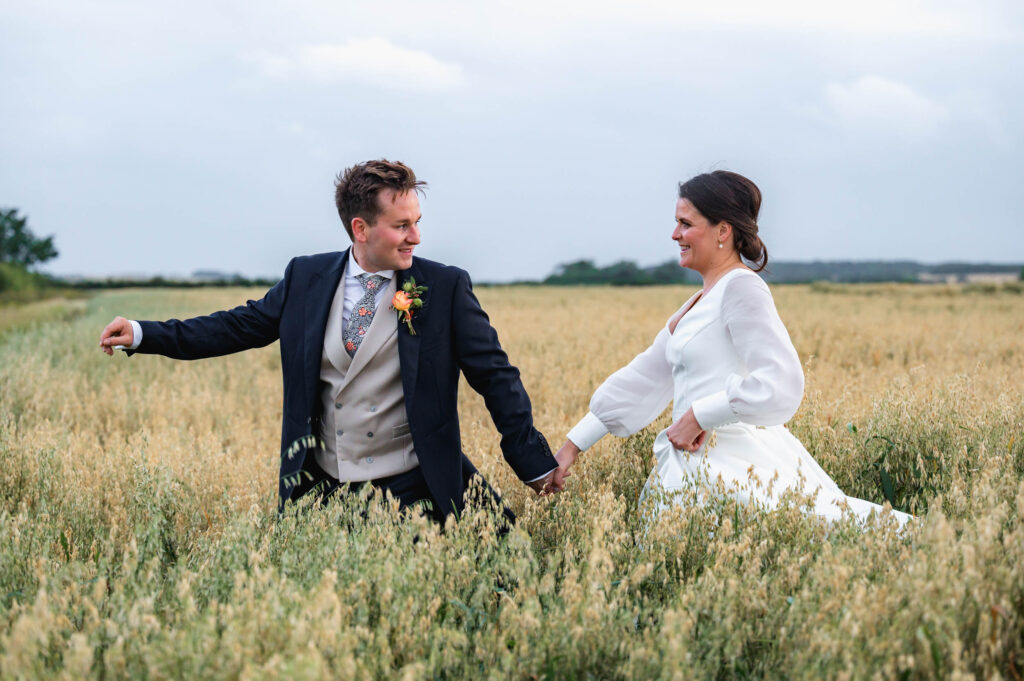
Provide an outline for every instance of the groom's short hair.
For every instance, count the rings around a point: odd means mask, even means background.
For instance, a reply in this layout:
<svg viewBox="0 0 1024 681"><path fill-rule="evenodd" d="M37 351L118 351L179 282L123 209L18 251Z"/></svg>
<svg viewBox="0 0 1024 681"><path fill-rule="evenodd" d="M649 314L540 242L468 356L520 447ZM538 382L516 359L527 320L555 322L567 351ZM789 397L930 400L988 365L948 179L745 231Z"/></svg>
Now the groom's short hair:
<svg viewBox="0 0 1024 681"><path fill-rule="evenodd" d="M377 197L383 189L394 189L397 195L413 190L420 191L427 183L417 179L412 169L402 163L381 159L369 161L352 166L337 175L335 186L335 199L338 213L351 240L353 238L352 221L355 217L360 217L372 225L383 210Z"/></svg>

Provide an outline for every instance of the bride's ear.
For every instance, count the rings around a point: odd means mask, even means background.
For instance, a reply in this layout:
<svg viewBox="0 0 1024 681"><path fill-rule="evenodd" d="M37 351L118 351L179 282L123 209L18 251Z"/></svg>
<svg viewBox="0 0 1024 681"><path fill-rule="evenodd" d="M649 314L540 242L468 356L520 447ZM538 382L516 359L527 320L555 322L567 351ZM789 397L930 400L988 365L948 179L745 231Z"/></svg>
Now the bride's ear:
<svg viewBox="0 0 1024 681"><path fill-rule="evenodd" d="M725 221L721 221L716 227L719 232L717 237L720 244L731 243L732 241L732 235L733 229L731 224Z"/></svg>

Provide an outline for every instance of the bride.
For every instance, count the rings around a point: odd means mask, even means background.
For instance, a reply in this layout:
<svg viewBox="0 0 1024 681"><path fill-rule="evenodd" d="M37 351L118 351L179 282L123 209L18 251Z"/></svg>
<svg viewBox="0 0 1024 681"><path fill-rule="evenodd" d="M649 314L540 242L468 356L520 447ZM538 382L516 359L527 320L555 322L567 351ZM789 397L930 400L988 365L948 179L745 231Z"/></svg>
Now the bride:
<svg viewBox="0 0 1024 681"><path fill-rule="evenodd" d="M589 413L572 428L557 457L562 464L557 489L576 457L609 432L622 438L636 432L658 417L671 400L673 425L658 434L653 447L657 464L644 490L646 496L660 487L670 493L689 485L723 484L728 494L740 501L775 508L783 492L790 489L815 496L814 513L834 521L847 510L862 518L885 510L877 504L845 495L783 423L794 415L802 398L804 379L798 356L776 309L768 287L757 274L767 264L767 250L759 236L757 221L762 193L752 181L736 173L721 170L697 176L680 185L672 238L680 247L680 265L697 271L704 284L668 321L651 346L605 380L591 399ZM900 527L913 516L891 510Z"/></svg>

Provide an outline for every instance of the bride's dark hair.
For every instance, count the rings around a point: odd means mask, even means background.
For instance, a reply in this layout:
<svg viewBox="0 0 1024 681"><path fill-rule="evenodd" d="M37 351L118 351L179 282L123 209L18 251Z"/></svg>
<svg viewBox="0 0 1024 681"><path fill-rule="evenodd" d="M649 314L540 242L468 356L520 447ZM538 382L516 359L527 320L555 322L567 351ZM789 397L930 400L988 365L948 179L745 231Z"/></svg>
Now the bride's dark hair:
<svg viewBox="0 0 1024 681"><path fill-rule="evenodd" d="M736 172L717 170L710 173L698 175L679 185L679 198L689 200L700 213L713 225L724 221L732 226L733 242L737 251L748 263L755 272L764 271L768 260L767 248L759 236L757 220L761 204L761 192L754 182Z"/></svg>

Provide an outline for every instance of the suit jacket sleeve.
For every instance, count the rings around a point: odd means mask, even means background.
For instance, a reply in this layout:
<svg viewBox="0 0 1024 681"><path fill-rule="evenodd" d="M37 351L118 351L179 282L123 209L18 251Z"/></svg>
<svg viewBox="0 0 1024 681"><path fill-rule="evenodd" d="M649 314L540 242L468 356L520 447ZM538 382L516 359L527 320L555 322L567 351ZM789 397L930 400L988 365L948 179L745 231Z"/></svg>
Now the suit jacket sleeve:
<svg viewBox="0 0 1024 681"><path fill-rule="evenodd" d="M263 347L277 340L279 336L279 325L291 278L293 263L289 263L283 279L266 293L264 297L233 309L184 320L171 319L163 322L141 321L142 341L135 352L164 355L176 359L198 359L224 355L252 348Z"/></svg>
<svg viewBox="0 0 1024 681"><path fill-rule="evenodd" d="M461 271L454 288L452 307L452 329L456 354L460 369L472 388L482 396L496 426L501 435L501 447L504 457L522 481L531 481L546 474L558 466L543 435L534 428L530 400L521 381L518 369L510 364L499 343L497 334L472 291L471 283L467 273Z"/></svg>

